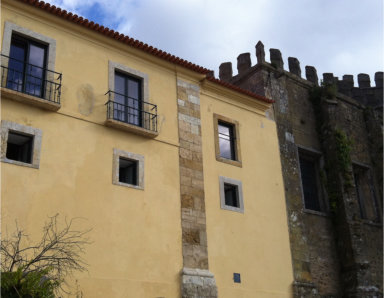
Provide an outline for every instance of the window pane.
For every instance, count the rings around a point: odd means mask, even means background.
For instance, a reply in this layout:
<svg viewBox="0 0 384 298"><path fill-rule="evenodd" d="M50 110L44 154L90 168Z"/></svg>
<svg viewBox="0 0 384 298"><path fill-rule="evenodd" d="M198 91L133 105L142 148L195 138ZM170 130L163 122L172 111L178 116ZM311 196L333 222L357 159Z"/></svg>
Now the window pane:
<svg viewBox="0 0 384 298"><path fill-rule="evenodd" d="M125 77L117 73L115 75L115 86L114 105L113 109L114 111L114 119L119 121L126 122L126 99L124 95L125 93Z"/></svg>
<svg viewBox="0 0 384 298"><path fill-rule="evenodd" d="M115 98L114 102L119 103L114 105L114 115L115 119L131 124L141 126L141 122L142 104L140 96L141 81L137 79L128 76L121 73L115 73L115 92L120 94L115 94Z"/></svg>
<svg viewBox="0 0 384 298"><path fill-rule="evenodd" d="M28 63L39 67L42 68L44 67L45 53L45 47L39 46L32 44L30 44L29 53L29 58Z"/></svg>
<svg viewBox="0 0 384 298"><path fill-rule="evenodd" d="M321 211L321 208L319 200L318 186L317 179L318 179L316 166L315 161L306 158L300 157L300 163L301 177L304 195L305 207L307 209L318 211Z"/></svg>
<svg viewBox="0 0 384 298"><path fill-rule="evenodd" d="M22 91L23 87L24 71L24 64L26 53L26 44L21 43L13 40L11 44L10 57L8 65L7 88L12 89L18 91Z"/></svg>
<svg viewBox="0 0 384 298"><path fill-rule="evenodd" d="M33 136L29 136L9 131L7 143L7 147L6 156L7 158L12 160L19 161L27 163L32 163L32 152L33 140Z"/></svg>
<svg viewBox="0 0 384 298"><path fill-rule="evenodd" d="M225 199L225 205L226 205L238 208L241 206L239 206L238 197L238 189L236 185L233 185L225 183L224 185Z"/></svg>
<svg viewBox="0 0 384 298"><path fill-rule="evenodd" d="M219 137L219 138L220 156L228 159L232 159L231 148L231 144L230 140L227 140Z"/></svg>
<svg viewBox="0 0 384 298"><path fill-rule="evenodd" d="M28 63L26 69L27 73L26 88L26 92L35 96L41 96L42 92L44 76L44 71L45 49L44 47L35 45L31 43L29 47L29 52Z"/></svg>
<svg viewBox="0 0 384 298"><path fill-rule="evenodd" d="M235 147L235 141L233 131L233 127L232 125L219 123L218 126L219 141L220 155L221 157L233 160L236 160Z"/></svg>
<svg viewBox="0 0 384 298"><path fill-rule="evenodd" d="M137 100L139 99L139 92L140 84L139 82L135 80L129 79L128 82L128 96Z"/></svg>
<svg viewBox="0 0 384 298"><path fill-rule="evenodd" d="M137 161L120 158L119 161L119 181L125 183L135 185L137 185Z"/></svg>

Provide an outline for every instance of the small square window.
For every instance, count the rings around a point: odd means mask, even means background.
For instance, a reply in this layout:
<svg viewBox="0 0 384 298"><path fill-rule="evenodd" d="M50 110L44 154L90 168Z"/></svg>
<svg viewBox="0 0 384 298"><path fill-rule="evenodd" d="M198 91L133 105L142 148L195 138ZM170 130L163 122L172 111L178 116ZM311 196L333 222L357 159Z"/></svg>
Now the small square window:
<svg viewBox="0 0 384 298"><path fill-rule="evenodd" d="M1 120L1 136L6 142L1 151L1 161L12 164L35 168L39 168L40 156L42 137L42 132L40 129L34 128L5 120Z"/></svg>
<svg viewBox="0 0 384 298"><path fill-rule="evenodd" d="M127 159L119 157L119 180L120 182L129 184L133 185L137 185L137 161Z"/></svg>
<svg viewBox="0 0 384 298"><path fill-rule="evenodd" d="M13 160L31 164L32 160L33 138L33 136L27 135L9 131L8 136L7 145L6 158Z"/></svg>
<svg viewBox="0 0 384 298"><path fill-rule="evenodd" d="M215 146L215 150L216 160L233 165L240 167L242 166L241 159L240 148L239 129L239 125L237 121L228 118L220 115L214 114L214 128Z"/></svg>
<svg viewBox="0 0 384 298"><path fill-rule="evenodd" d="M242 185L241 181L235 180L230 178L219 176L220 196L220 200L221 208L227 210L234 211L242 213L244 212L243 195L242 190Z"/></svg>
<svg viewBox="0 0 384 298"><path fill-rule="evenodd" d="M233 279L235 283L241 283L241 277L240 273L233 273Z"/></svg>
<svg viewBox="0 0 384 298"><path fill-rule="evenodd" d="M225 205L233 207L239 208L238 192L238 188L237 185L227 184L229 183L224 183L225 202Z"/></svg>
<svg viewBox="0 0 384 298"><path fill-rule="evenodd" d="M124 186L137 189L144 189L144 156L137 154L117 149L114 149L113 154L113 168L112 183L116 185Z"/></svg>

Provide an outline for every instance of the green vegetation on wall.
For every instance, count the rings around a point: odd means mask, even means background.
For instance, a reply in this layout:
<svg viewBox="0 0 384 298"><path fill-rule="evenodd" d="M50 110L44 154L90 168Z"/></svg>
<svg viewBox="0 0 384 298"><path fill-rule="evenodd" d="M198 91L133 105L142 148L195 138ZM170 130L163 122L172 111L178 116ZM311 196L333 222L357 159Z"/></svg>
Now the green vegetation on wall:
<svg viewBox="0 0 384 298"><path fill-rule="evenodd" d="M338 199L342 194L340 186L338 182L339 181L337 173L342 173L344 191L348 191L353 185L352 167L350 155L352 142L342 130L333 127L326 118L323 109L323 102L326 100L336 100L337 87L333 84L321 84L323 85L312 87L309 91L309 98L313 106L314 112L316 119L316 129L322 146L324 147L329 140L333 139L335 146L335 156L325 156L326 160L326 171L321 173L321 179L327 191L330 204L330 209L333 214L337 214L338 208ZM337 171L332 171L332 167L337 166Z"/></svg>

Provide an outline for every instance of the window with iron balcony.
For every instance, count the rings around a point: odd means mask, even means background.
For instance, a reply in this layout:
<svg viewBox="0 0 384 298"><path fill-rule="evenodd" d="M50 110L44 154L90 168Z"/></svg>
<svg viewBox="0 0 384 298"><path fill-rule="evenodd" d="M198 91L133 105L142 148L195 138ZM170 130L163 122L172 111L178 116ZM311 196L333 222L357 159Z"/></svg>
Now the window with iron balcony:
<svg viewBox="0 0 384 298"><path fill-rule="evenodd" d="M60 101L62 74L54 71L48 68L48 61L52 63L55 44L54 40L43 36L11 23L6 22L3 44L3 50L1 56L1 78L2 96L51 110L58 110L60 107Z"/></svg>
<svg viewBox="0 0 384 298"><path fill-rule="evenodd" d="M107 108L107 116L106 125L148 137L155 137L158 135L157 122L157 106L144 100L144 98L148 97L147 91L144 85L147 87L147 76L123 66L110 62L110 89L106 94L108 96L108 100L106 104ZM111 79L111 72L113 73L113 77Z"/></svg>

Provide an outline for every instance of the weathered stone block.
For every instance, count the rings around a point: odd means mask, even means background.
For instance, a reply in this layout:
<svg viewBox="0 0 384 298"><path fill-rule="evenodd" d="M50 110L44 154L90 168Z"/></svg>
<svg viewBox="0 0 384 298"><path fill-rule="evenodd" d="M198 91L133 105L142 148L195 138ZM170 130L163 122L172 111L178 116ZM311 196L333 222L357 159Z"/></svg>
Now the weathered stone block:
<svg viewBox="0 0 384 298"><path fill-rule="evenodd" d="M280 50L271 48L270 51L270 58L272 66L273 66L280 70L283 70L284 66L284 64Z"/></svg>
<svg viewBox="0 0 384 298"><path fill-rule="evenodd" d="M246 72L251 66L251 62L250 53L242 53L244 54L240 54L237 58L237 64L238 74L240 74L240 75Z"/></svg>
<svg viewBox="0 0 384 298"><path fill-rule="evenodd" d="M200 231L198 230L183 230L182 237L183 243L192 244L200 244Z"/></svg>
<svg viewBox="0 0 384 298"><path fill-rule="evenodd" d="M231 62L224 62L226 63L222 63L219 68L219 76L220 80L229 82L233 75L232 64Z"/></svg>
<svg viewBox="0 0 384 298"><path fill-rule="evenodd" d="M300 63L298 59L293 57L289 57L288 60L289 67L289 71L293 74L297 75L297 76L301 77L301 72Z"/></svg>
<svg viewBox="0 0 384 298"><path fill-rule="evenodd" d="M265 61L265 52L263 43L260 41L259 40L255 47L256 48L256 52L257 62L258 64L266 62Z"/></svg>
<svg viewBox="0 0 384 298"><path fill-rule="evenodd" d="M358 74L358 82L359 88L369 88L371 84L370 82L370 78L368 74L365 74L362 73Z"/></svg>

